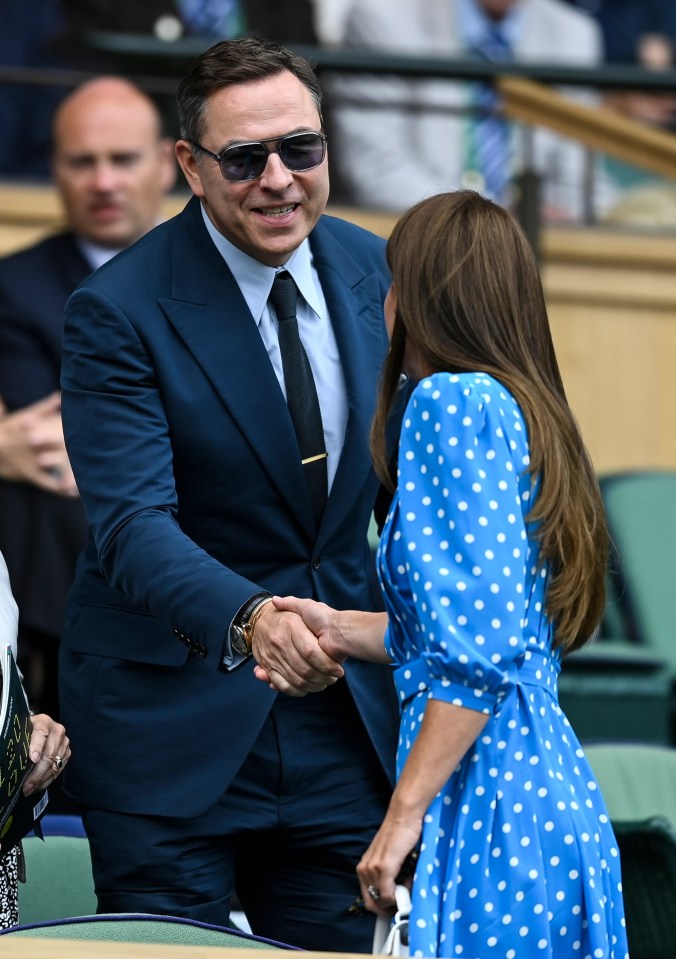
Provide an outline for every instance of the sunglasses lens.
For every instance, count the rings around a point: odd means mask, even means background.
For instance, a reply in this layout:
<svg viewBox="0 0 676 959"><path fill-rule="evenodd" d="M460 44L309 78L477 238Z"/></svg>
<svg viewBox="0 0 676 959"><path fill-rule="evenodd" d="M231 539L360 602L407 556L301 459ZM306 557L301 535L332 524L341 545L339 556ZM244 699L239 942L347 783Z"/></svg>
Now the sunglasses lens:
<svg viewBox="0 0 676 959"><path fill-rule="evenodd" d="M317 133L302 133L288 136L280 140L279 153L282 161L289 170L299 172L311 169L317 166L323 161L325 153L325 142L322 136Z"/></svg>
<svg viewBox="0 0 676 959"><path fill-rule="evenodd" d="M222 154L220 162L223 176L229 181L244 181L258 177L263 171L267 161L268 153L263 145L254 143L233 147Z"/></svg>
<svg viewBox="0 0 676 959"><path fill-rule="evenodd" d="M322 163L325 155L325 141L322 135L312 132L295 134L280 138L277 151L284 165L291 171L300 172L311 169ZM244 181L256 178L263 173L270 152L263 142L238 145L224 151L220 157L221 170L225 179L233 182Z"/></svg>

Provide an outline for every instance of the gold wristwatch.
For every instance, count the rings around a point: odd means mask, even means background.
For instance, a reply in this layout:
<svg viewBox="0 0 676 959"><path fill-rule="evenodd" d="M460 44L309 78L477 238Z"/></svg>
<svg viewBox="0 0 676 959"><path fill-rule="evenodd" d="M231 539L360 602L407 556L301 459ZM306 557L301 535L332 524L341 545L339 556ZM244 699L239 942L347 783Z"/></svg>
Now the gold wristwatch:
<svg viewBox="0 0 676 959"><path fill-rule="evenodd" d="M272 600L272 594L265 592L259 592L250 598L238 612L230 628L230 641L232 652L239 655L250 655L254 628L257 620L264 606Z"/></svg>

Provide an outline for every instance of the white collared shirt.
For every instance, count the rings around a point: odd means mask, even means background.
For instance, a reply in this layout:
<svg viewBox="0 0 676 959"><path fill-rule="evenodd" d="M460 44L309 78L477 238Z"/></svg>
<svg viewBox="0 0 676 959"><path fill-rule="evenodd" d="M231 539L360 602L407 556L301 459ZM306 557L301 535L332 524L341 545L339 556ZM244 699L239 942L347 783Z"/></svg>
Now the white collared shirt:
<svg viewBox="0 0 676 959"><path fill-rule="evenodd" d="M329 490L334 479L343 445L348 415L347 393L338 349L325 298L313 263L309 242L307 238L283 266L293 277L299 292L297 315L300 336L309 359L316 385L328 455L327 466ZM202 215L208 232L232 273L245 299L257 326L284 396L286 396L282 363L278 340L277 321L268 305L268 298L277 269L264 264L240 250L217 230L202 207Z"/></svg>

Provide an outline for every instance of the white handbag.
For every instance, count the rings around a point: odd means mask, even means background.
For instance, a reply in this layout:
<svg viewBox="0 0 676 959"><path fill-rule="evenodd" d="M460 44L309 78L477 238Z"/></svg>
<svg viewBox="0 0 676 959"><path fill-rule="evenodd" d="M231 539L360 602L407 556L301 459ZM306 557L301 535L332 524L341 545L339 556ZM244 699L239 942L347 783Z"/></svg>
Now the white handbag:
<svg viewBox="0 0 676 959"><path fill-rule="evenodd" d="M409 918L411 910L411 899L408 887L398 884L395 887L395 896L397 910L393 918L378 916L376 920L372 953L376 955L382 955L396 957L409 957Z"/></svg>

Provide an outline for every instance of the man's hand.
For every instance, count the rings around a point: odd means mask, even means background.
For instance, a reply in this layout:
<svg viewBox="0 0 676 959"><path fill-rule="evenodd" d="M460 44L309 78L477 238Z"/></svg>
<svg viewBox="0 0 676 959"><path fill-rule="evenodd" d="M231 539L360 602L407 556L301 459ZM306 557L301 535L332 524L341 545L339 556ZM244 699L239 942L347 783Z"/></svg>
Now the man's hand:
<svg viewBox="0 0 676 959"><path fill-rule="evenodd" d="M341 663L346 659L348 654L341 646L342 638L336 610L324 603L309 599L302 599L290 596L284 597L275 596L272 601L277 609L297 613L316 638L322 650L335 661Z"/></svg>
<svg viewBox="0 0 676 959"><path fill-rule="evenodd" d="M322 650L316 637L296 612L278 610L272 603L268 603L258 617L253 634L252 651L257 664L254 671L257 678L270 684L272 688L289 695L299 697L311 692L320 692L344 675L343 667Z"/></svg>
<svg viewBox="0 0 676 959"><path fill-rule="evenodd" d="M28 483L57 494L72 497L78 496L76 484L66 451L60 412L60 394L56 392L45 398L20 410L7 414L0 403L0 477L11 481Z"/></svg>

